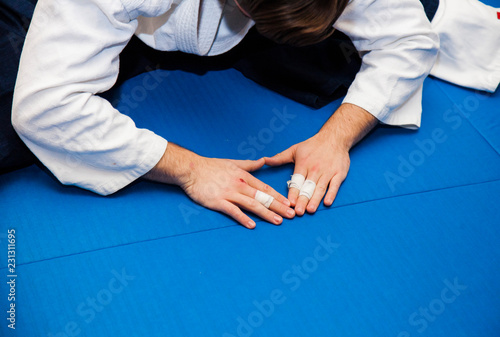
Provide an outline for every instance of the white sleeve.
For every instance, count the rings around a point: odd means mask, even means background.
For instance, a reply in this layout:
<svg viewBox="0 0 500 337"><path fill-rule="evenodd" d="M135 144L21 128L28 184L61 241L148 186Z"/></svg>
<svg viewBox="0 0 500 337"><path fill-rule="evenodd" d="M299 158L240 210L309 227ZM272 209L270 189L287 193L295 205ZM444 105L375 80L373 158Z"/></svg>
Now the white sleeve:
<svg viewBox="0 0 500 337"><path fill-rule="evenodd" d="M439 46L438 36L433 31L419 0L352 0L333 27L348 35L362 58L362 65L344 100L345 103L351 103L361 107L368 111L383 123L413 128L420 127L422 83L429 73L435 61Z"/></svg>
<svg viewBox="0 0 500 337"><path fill-rule="evenodd" d="M36 7L23 50L14 95L12 122L15 129L29 148L39 159L63 184L74 185L105 195L115 192L149 171L159 161L167 146L166 140L150 131L137 128L132 120L118 111L106 100L96 95L110 89L116 81L119 69L119 54L137 29L137 15L156 15L167 10L170 5L170 1L106 0L40 0Z"/></svg>

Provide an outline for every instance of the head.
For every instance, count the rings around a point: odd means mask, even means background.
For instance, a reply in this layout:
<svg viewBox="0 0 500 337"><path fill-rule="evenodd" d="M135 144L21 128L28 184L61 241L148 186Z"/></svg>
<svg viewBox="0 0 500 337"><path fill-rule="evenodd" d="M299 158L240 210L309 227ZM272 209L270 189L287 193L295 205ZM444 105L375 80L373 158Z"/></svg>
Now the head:
<svg viewBox="0 0 500 337"><path fill-rule="evenodd" d="M332 26L346 7L349 0L236 0L241 9L249 15L255 23L257 30L263 35L276 42L296 46L304 46L314 44L322 41L332 34L334 30Z"/></svg>

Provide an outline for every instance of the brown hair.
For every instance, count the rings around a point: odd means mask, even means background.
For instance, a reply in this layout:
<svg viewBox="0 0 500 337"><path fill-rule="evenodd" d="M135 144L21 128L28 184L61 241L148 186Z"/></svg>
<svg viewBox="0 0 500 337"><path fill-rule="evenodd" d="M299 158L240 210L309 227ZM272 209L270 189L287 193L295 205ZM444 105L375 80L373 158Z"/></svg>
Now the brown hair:
<svg viewBox="0 0 500 337"><path fill-rule="evenodd" d="M296 46L304 46L314 44L320 42L330 36L334 31L333 25L347 5L349 0L240 0L239 2L242 7L250 16L254 20L256 28L262 35L278 43Z"/></svg>

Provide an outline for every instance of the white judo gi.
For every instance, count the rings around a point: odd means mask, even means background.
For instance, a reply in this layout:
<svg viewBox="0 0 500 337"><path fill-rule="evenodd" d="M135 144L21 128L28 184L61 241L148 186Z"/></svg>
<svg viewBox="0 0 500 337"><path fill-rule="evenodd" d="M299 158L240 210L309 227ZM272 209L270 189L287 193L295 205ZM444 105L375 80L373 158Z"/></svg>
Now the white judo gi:
<svg viewBox="0 0 500 337"><path fill-rule="evenodd" d="M127 185L153 168L163 155L168 141L150 131L137 128L132 120L112 107L108 101L95 95L109 90L116 81L119 68L119 55L134 33L150 47L167 51L182 51L199 55L216 55L226 52L240 42L253 25L252 21L241 14L232 0L40 0L37 4L23 50L14 96L12 120L14 127L24 142L46 167L64 184L76 185L103 195L111 194ZM439 38L426 17L421 3L417 0L352 0L334 26L350 37L362 57L362 66L344 100L367 110L383 123L415 128L420 126L422 83L435 63L439 48ZM500 80L497 30L496 55L493 75L489 74L476 88L494 91ZM437 75L453 82L454 77L446 77L456 60L440 54L435 68ZM440 13L441 5L436 15L442 23L450 19ZM459 0L468 3L473 1Z"/></svg>

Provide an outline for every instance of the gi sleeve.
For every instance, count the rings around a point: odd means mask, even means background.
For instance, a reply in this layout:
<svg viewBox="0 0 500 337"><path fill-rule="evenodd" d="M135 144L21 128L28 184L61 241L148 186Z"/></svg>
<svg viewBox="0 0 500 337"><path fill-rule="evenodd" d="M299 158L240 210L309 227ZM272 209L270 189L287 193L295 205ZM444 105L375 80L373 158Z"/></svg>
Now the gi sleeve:
<svg viewBox="0 0 500 337"><path fill-rule="evenodd" d="M352 0L333 27L348 35L362 58L362 65L343 102L352 103L365 109L383 123L411 128L416 128L420 126L421 114L422 85L425 78L429 73L435 61L439 46L438 36L432 30L421 3L417 0Z"/></svg>
<svg viewBox="0 0 500 337"><path fill-rule="evenodd" d="M42 163L64 184L78 186L103 195L111 194L127 185L153 168L161 158L167 146L167 141L149 130L138 129L132 120L118 111L107 100L95 95L111 88L116 81L119 69L119 55L136 30L138 15L154 16L166 11L170 5L170 1L106 0L40 0L36 7L23 50L14 95L12 123L21 138Z"/></svg>

